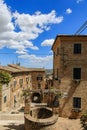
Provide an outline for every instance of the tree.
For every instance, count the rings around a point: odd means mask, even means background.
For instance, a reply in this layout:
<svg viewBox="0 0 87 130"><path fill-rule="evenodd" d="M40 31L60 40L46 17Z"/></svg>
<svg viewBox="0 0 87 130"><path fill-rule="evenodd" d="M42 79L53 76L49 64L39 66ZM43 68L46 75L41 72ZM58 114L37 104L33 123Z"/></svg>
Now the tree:
<svg viewBox="0 0 87 130"><path fill-rule="evenodd" d="M11 75L9 73L2 71L4 72L0 72L0 83L1 85L5 84L9 85L7 84L9 83L11 79Z"/></svg>

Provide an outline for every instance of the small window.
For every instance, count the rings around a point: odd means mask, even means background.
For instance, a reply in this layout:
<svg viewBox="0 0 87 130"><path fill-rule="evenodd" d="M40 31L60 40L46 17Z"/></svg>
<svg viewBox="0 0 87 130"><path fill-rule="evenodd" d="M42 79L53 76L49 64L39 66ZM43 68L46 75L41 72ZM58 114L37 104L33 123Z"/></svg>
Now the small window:
<svg viewBox="0 0 87 130"><path fill-rule="evenodd" d="M5 104L7 100L7 96L4 96L4 102Z"/></svg>
<svg viewBox="0 0 87 130"><path fill-rule="evenodd" d="M81 68L73 68L73 79L81 79Z"/></svg>
<svg viewBox="0 0 87 130"><path fill-rule="evenodd" d="M74 44L74 54L81 54L81 44Z"/></svg>
<svg viewBox="0 0 87 130"><path fill-rule="evenodd" d="M29 81L29 77L27 77L26 80L27 83Z"/></svg>
<svg viewBox="0 0 87 130"><path fill-rule="evenodd" d="M19 79L19 82L20 84L23 83L23 79Z"/></svg>
<svg viewBox="0 0 87 130"><path fill-rule="evenodd" d="M26 82L28 85L29 79L29 77L26 78Z"/></svg>
<svg viewBox="0 0 87 130"><path fill-rule="evenodd" d="M42 82L43 78L39 76L38 75L37 80L41 80Z"/></svg>
<svg viewBox="0 0 87 130"><path fill-rule="evenodd" d="M22 88L23 83L23 79L19 79L20 88L21 86Z"/></svg>
<svg viewBox="0 0 87 130"><path fill-rule="evenodd" d="M73 100L73 108L81 108L81 98L77 97L74 97Z"/></svg>
<svg viewBox="0 0 87 130"><path fill-rule="evenodd" d="M16 100L16 95L14 95L14 103L18 102Z"/></svg>
<svg viewBox="0 0 87 130"><path fill-rule="evenodd" d="M17 83L17 81L14 81L14 87L16 87Z"/></svg>

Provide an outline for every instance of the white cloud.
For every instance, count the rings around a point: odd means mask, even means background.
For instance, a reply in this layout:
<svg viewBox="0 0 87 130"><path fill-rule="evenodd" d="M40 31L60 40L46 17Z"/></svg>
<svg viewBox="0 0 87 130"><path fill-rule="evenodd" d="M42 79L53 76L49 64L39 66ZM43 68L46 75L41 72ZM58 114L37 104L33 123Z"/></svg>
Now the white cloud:
<svg viewBox="0 0 87 130"><path fill-rule="evenodd" d="M27 51L25 50L17 50L16 53L22 55L27 55Z"/></svg>
<svg viewBox="0 0 87 130"><path fill-rule="evenodd" d="M54 39L46 39L48 40L44 40L41 44L41 46L52 46L54 41Z"/></svg>
<svg viewBox="0 0 87 130"><path fill-rule="evenodd" d="M22 55L18 57L21 58L25 60L24 64L25 66L25 64L29 66L29 65L33 67L36 67L34 66L39 67L44 67L49 68L49 66L50 66L51 69L53 67L51 66L50 65L52 65L53 60L53 56L51 55L44 57L38 57L34 55ZM27 61L27 59L28 59L28 60Z"/></svg>
<svg viewBox="0 0 87 130"><path fill-rule="evenodd" d="M72 11L69 7L67 10L66 8L66 13L69 14L73 13L72 12Z"/></svg>
<svg viewBox="0 0 87 130"><path fill-rule="evenodd" d="M4 4L1 0L0 5L0 32L5 32L14 30L14 26L11 20L12 20L12 15L9 9L6 4Z"/></svg>
<svg viewBox="0 0 87 130"><path fill-rule="evenodd" d="M46 31L50 29L50 24L58 24L62 22L63 20L63 16L57 17L56 18L56 13L54 10L49 13L47 14L42 14L41 12L37 13L36 11L36 13L32 15L28 14L19 14L18 12L14 13L14 18L16 19L15 22L16 20L16 25L22 30L20 31L26 32L30 34L33 34L34 38L33 36L33 39L38 37L38 35L44 31ZM32 37L29 38L32 39Z"/></svg>
<svg viewBox="0 0 87 130"><path fill-rule="evenodd" d="M79 3L85 1L83 0L78 0L76 1L79 5Z"/></svg>
<svg viewBox="0 0 87 130"><path fill-rule="evenodd" d="M0 28L1 26L0 31L0 40L5 40L6 46L7 44L9 48L9 41L9 40L13 42L13 43L12 43L11 42L10 47L11 49L11 44L12 44L13 47L13 45L14 41L16 44L16 48L14 47L16 50L17 48L17 44L21 46L21 42L25 43L25 41L29 42L31 40L32 40L36 39L39 35L39 34L49 30L51 26L49 25L54 24L58 24L63 21L63 17L62 16L60 17L56 17L56 12L54 10L47 14L43 14L40 12L39 11L32 15L28 14L20 14L17 12L16 12L12 14L8 7L7 6L7 5L2 2L0 5ZM29 47L29 48L38 50L38 47L34 46L33 44L31 47L30 43L26 46L25 44L24 47L24 48ZM15 25L14 27L14 23L12 21L13 17L15 20ZM13 31L17 28L16 27L19 28L19 31ZM0 43L0 47L1 45L3 48L3 44Z"/></svg>
<svg viewBox="0 0 87 130"><path fill-rule="evenodd" d="M53 51L51 50L50 49L49 54L53 55Z"/></svg>
<svg viewBox="0 0 87 130"><path fill-rule="evenodd" d="M47 14L44 14L39 11L35 12L33 15L27 14L21 14L17 12L11 12L10 8L7 6L3 0L0 0L0 49L6 47L10 49L14 49L15 51L15 53L20 54L18 55L22 58L23 54L26 57L28 54L28 49L39 50L39 47L33 44L34 43L30 41L35 39L40 36L39 35L45 31L47 31L51 29L51 25L56 24L58 24L62 22L63 20L63 16L56 16L56 12L57 11L53 10ZM34 56L32 61L34 62L34 59L37 62L36 58L37 59L40 61L43 61L44 63L49 60L49 57L44 57L46 58ZM52 39L51 39L52 40L44 41L45 42L41 45L46 46L46 45L51 46L53 41Z"/></svg>

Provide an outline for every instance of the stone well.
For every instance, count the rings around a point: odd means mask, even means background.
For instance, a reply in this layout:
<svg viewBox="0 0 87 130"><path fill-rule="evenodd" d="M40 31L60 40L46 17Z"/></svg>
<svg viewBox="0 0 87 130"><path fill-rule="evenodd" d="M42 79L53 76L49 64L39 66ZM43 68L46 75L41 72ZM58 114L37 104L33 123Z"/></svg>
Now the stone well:
<svg viewBox="0 0 87 130"><path fill-rule="evenodd" d="M25 130L56 130L56 125L55 125L57 121L58 117L58 114L53 114L52 110L47 107L36 107L31 109L29 114L25 114L24 119L25 117Z"/></svg>

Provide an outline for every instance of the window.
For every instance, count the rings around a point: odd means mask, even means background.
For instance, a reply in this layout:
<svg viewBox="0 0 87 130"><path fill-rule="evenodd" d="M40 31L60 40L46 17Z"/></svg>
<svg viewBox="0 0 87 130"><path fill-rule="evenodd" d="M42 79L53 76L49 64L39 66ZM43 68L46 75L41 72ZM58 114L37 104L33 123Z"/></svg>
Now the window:
<svg viewBox="0 0 87 130"><path fill-rule="evenodd" d="M27 77L26 80L27 83L29 81L29 77Z"/></svg>
<svg viewBox="0 0 87 130"><path fill-rule="evenodd" d="M28 85L29 79L29 77L26 78L26 82Z"/></svg>
<svg viewBox="0 0 87 130"><path fill-rule="evenodd" d="M16 87L17 81L14 81L14 87Z"/></svg>
<svg viewBox="0 0 87 130"><path fill-rule="evenodd" d="M81 79L81 68L73 68L73 79Z"/></svg>
<svg viewBox="0 0 87 130"><path fill-rule="evenodd" d="M18 102L16 100L16 95L14 95L14 103Z"/></svg>
<svg viewBox="0 0 87 130"><path fill-rule="evenodd" d="M77 97L74 97L73 100L73 108L81 108L81 98Z"/></svg>
<svg viewBox="0 0 87 130"><path fill-rule="evenodd" d="M38 75L37 80L42 80L43 79L40 75L39 77Z"/></svg>
<svg viewBox="0 0 87 130"><path fill-rule="evenodd" d="M81 54L81 44L74 44L74 54Z"/></svg>
<svg viewBox="0 0 87 130"><path fill-rule="evenodd" d="M20 84L23 83L23 79L19 79L19 82Z"/></svg>
<svg viewBox="0 0 87 130"><path fill-rule="evenodd" d="M23 83L23 79L19 79L20 88L21 86L22 88Z"/></svg>
<svg viewBox="0 0 87 130"><path fill-rule="evenodd" d="M5 104L7 100L7 96L4 96L4 102Z"/></svg>

